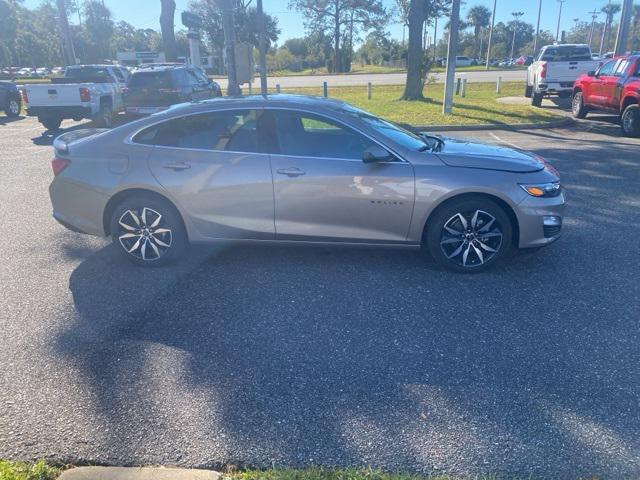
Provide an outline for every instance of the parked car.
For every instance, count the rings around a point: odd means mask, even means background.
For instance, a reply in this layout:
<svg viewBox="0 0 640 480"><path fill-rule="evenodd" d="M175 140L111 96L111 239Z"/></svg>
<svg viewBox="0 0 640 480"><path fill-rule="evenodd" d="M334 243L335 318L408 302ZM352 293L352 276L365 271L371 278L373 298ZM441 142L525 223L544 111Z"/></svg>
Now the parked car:
<svg viewBox="0 0 640 480"><path fill-rule="evenodd" d="M600 111L612 113L621 116L621 125L624 135L640 137L640 55L631 55L608 60L597 70L589 72L585 75L580 76L575 82L573 89L572 111L574 116L578 118L585 118L589 111Z"/></svg>
<svg viewBox="0 0 640 480"><path fill-rule="evenodd" d="M503 259L512 247L528 248L548 245L560 237L565 199L558 173L539 156L509 148L412 133L341 101L294 95L276 95L227 98L187 103L112 130L80 130L67 133L55 139L54 178L49 190L55 219L70 229L98 236L111 236L121 255L144 267L176 260L190 242L241 241L299 242L426 247L441 265L462 272L480 271Z"/></svg>
<svg viewBox="0 0 640 480"><path fill-rule="evenodd" d="M515 65L522 66L530 66L533 61L533 56L525 55L523 55L519 57L514 61Z"/></svg>
<svg viewBox="0 0 640 480"><path fill-rule="evenodd" d="M21 95L15 84L8 82L0 82L0 110L3 110L8 117L15 117L19 116L21 109Z"/></svg>
<svg viewBox="0 0 640 480"><path fill-rule="evenodd" d="M52 78L51 84L25 85L25 98L28 116L37 116L39 121L44 125L47 130L58 130L63 119L73 119L78 121L84 118L92 119L101 126L111 127L113 119L113 115L123 110L123 101L122 94L128 73L123 67L112 65L75 65L66 67L64 78Z"/></svg>
<svg viewBox="0 0 640 480"><path fill-rule="evenodd" d="M221 96L221 90L218 84L212 81L198 68L182 64L159 64L137 69L132 73L127 85L124 98L127 114L152 114L166 109L172 105L188 101L201 100Z"/></svg>
<svg viewBox="0 0 640 480"><path fill-rule="evenodd" d="M544 96L556 95L562 98L571 97L574 82L578 76L589 71L595 70L600 63L592 59L589 45L583 44L553 44L542 48L535 62L528 67L525 91L525 97L530 98L533 106L540 107Z"/></svg>

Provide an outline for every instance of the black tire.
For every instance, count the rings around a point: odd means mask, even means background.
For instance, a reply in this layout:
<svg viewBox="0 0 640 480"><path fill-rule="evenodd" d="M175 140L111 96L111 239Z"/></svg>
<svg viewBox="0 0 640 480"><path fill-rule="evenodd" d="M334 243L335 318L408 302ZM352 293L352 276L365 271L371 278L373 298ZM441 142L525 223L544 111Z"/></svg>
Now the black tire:
<svg viewBox="0 0 640 480"><path fill-rule="evenodd" d="M19 116L21 110L22 104L20 95L14 95L7 98L6 104L4 108L5 112L8 117L15 118Z"/></svg>
<svg viewBox="0 0 640 480"><path fill-rule="evenodd" d="M525 87L525 94L524 94L526 98L531 98L533 90L533 87L527 84Z"/></svg>
<svg viewBox="0 0 640 480"><path fill-rule="evenodd" d="M583 95L582 91L577 91L574 95L572 101L572 115L576 118L583 119L587 116L588 110L584 103Z"/></svg>
<svg viewBox="0 0 640 480"><path fill-rule="evenodd" d="M467 196L450 200L437 209L430 217L423 241L436 262L446 268L457 272L472 273L483 271L493 266L506 256L511 248L513 235L512 226L507 214L500 205L489 199L479 196ZM475 215L476 217L475 228L469 233ZM465 219L466 225L458 219L460 214Z"/></svg>
<svg viewBox="0 0 640 480"><path fill-rule="evenodd" d="M45 128L47 130L51 131L55 131L59 130L62 122L62 119L58 117L41 117L39 120Z"/></svg>
<svg viewBox="0 0 640 480"><path fill-rule="evenodd" d="M114 208L110 220L110 231L113 242L121 255L137 265L148 267L162 266L177 260L183 255L189 243L185 228L181 216L177 210L170 202L154 195L142 194L136 194L127 198ZM140 225L134 221L137 217Z"/></svg>
<svg viewBox="0 0 640 480"><path fill-rule="evenodd" d="M626 107L622 114L621 119L621 125L624 136L635 137L640 137L640 105L634 104Z"/></svg>
<svg viewBox="0 0 640 480"><path fill-rule="evenodd" d="M531 102L532 106L537 107L541 107L543 96L543 95L544 94L532 92Z"/></svg>
<svg viewBox="0 0 640 480"><path fill-rule="evenodd" d="M95 125L102 128L111 128L113 124L113 112L112 105L107 102L103 102L100 107L100 111L94 121Z"/></svg>

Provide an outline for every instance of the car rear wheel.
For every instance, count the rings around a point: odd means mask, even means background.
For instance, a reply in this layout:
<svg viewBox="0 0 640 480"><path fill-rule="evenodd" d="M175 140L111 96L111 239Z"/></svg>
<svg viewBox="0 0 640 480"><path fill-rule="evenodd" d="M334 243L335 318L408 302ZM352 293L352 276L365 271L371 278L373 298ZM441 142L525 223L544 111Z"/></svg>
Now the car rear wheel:
<svg viewBox="0 0 640 480"><path fill-rule="evenodd" d="M184 252L188 244L188 238L180 215L173 205L166 201L151 195L133 195L116 206L111 217L110 231L112 239L118 250L126 259L138 265L145 266L161 266L178 259Z"/></svg>
<svg viewBox="0 0 640 480"><path fill-rule="evenodd" d="M621 117L621 124L624 136L636 137L640 137L640 105L630 105L626 107Z"/></svg>
<svg viewBox="0 0 640 480"><path fill-rule="evenodd" d="M21 109L21 101L19 97L10 97L7 101L6 107L5 108L5 112L8 117L18 117L20 113Z"/></svg>
<svg viewBox="0 0 640 480"><path fill-rule="evenodd" d="M507 254L511 247L513 233L510 220L501 206L489 199L481 197L466 197L452 200L441 207L430 218L424 239L427 247L437 263L453 271L469 273L480 272L494 265Z"/></svg>
<svg viewBox="0 0 640 480"><path fill-rule="evenodd" d="M541 107L543 97L543 93L537 93L533 92L532 94L531 101L532 106L537 107Z"/></svg>
<svg viewBox="0 0 640 480"><path fill-rule="evenodd" d="M526 85L525 88L525 94L524 94L526 98L531 98L533 90L533 87L529 85Z"/></svg>
<svg viewBox="0 0 640 480"><path fill-rule="evenodd" d="M584 104L583 94L580 90L574 94L572 102L572 113L575 118L581 119L585 118L588 112L587 108Z"/></svg>

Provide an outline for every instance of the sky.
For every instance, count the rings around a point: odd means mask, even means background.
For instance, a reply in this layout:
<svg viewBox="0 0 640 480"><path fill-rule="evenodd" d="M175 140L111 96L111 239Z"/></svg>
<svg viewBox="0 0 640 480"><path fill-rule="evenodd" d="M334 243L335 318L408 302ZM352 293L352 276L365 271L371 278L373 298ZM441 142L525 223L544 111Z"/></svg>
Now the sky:
<svg viewBox="0 0 640 480"><path fill-rule="evenodd" d="M123 20L137 27L159 29L160 0L104 0L106 6L110 8L116 21ZM304 35L304 24L303 17L298 13L288 9L289 0L262 0L265 11L273 16L277 17L281 31L279 44L292 37L299 37ZM600 9L609 0L565 0L562 9L561 30L569 30L574 24L573 18L578 18L582 21L591 21L591 11ZM496 22L502 21L506 22L512 19L511 12L520 11L524 13L521 20L535 25L537 20L538 0L496 0L497 4L496 13ZM542 0L541 29L550 31L555 35L559 10L559 4L557 0ZM461 17L465 18L467 9L473 6L481 4L493 9L493 0L464 0L461 9ZM187 9L188 0L176 0L176 29L181 28L179 13ZM403 34L402 25L389 25L388 29L392 38L401 39ZM31 8L40 4L42 0L26 0L25 5ZM382 0L386 7L394 7L395 0ZM442 31L439 27L438 38Z"/></svg>

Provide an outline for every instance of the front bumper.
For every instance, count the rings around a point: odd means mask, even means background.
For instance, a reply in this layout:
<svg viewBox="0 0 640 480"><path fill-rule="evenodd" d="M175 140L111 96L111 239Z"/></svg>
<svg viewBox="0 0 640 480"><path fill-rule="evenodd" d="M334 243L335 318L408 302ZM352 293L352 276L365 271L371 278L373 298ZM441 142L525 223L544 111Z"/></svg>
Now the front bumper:
<svg viewBox="0 0 640 480"><path fill-rule="evenodd" d="M566 194L564 188L559 196L552 198L538 198L530 196L526 197L518 206L517 216L519 225L519 248L533 248L547 245L554 242L561 236L566 202Z"/></svg>

